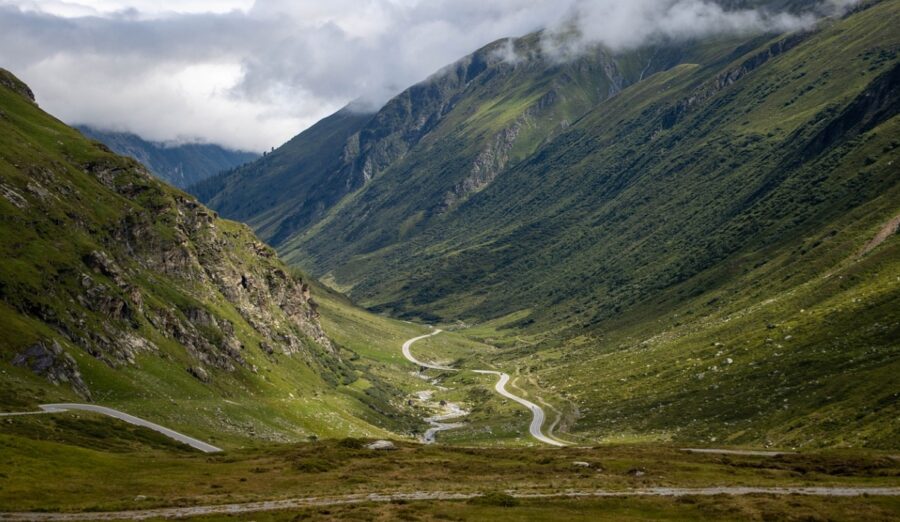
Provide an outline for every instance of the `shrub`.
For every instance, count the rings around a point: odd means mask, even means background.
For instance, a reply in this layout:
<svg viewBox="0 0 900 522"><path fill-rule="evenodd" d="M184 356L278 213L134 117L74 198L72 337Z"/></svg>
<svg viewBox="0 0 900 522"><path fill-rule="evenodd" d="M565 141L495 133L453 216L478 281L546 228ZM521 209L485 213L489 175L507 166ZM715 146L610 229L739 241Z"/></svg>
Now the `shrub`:
<svg viewBox="0 0 900 522"><path fill-rule="evenodd" d="M514 507L519 505L519 500L506 493L500 492L488 492L483 495L470 499L469 503L473 504L490 506L505 507Z"/></svg>
<svg viewBox="0 0 900 522"><path fill-rule="evenodd" d="M351 449L361 449L366 445L366 441L362 439L352 438L344 438L339 441L338 444L341 447Z"/></svg>
<svg viewBox="0 0 900 522"><path fill-rule="evenodd" d="M321 458L312 457L299 460L294 463L294 469L301 472L308 473L320 473L330 471L334 466L332 462Z"/></svg>

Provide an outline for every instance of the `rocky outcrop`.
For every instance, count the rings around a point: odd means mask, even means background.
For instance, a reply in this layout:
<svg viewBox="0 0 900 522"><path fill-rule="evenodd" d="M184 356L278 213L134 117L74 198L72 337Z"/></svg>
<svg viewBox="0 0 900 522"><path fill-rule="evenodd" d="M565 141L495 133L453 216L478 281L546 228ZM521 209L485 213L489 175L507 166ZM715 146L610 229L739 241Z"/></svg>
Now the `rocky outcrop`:
<svg viewBox="0 0 900 522"><path fill-rule="evenodd" d="M506 166L509 160L509 154L517 139L523 126L527 124L529 115L524 115L511 125L496 134L488 146L475 159L468 175L455 185L453 189L446 194L443 205L443 211L450 209L471 195L481 190L493 181Z"/></svg>
<svg viewBox="0 0 900 522"><path fill-rule="evenodd" d="M267 347L278 347L281 353L292 354L302 351L305 337L333 352L332 346L320 326L306 286L292 277L281 267L274 250L254 238L246 227L232 224L224 228L215 214L189 197L174 196L171 207L162 207L156 217L143 213L129 213L118 225L115 234L142 267L198 289L196 297L201 300L223 297L264 340ZM218 319L206 309L193 307L176 313L157 310L149 318L169 336L175 338L206 364L229 371L234 364L245 365L242 351L247 347L237 338L231 321ZM85 260L91 267L110 277L116 278L122 272L105 254L95 253ZM170 238L161 238L155 232L157 225L153 217L168 219ZM99 178L105 180L114 169L93 167ZM130 191L134 187L114 183Z"/></svg>
<svg viewBox="0 0 900 522"><path fill-rule="evenodd" d="M76 362L62 347L57 340L44 340L33 344L14 357L12 361L13 365L30 369L34 373L43 377L56 385L67 383L71 385L74 391L84 398L90 400L91 394L78 369Z"/></svg>
<svg viewBox="0 0 900 522"><path fill-rule="evenodd" d="M92 251L82 259L90 273L81 275L82 292L75 298L82 306L107 318L110 342L88 340L87 351L112 364L133 362L137 351L156 348L150 341L134 342L137 328L144 322L184 347L198 363L187 370L203 383L211 379L202 366L228 371L241 367L256 370L247 361L245 351L254 348L238 335L234 323L210 310L209 304L219 301L228 302L261 339L256 345L267 354L280 353L291 355L303 351L311 341L333 354L333 348L320 326L307 287L286 272L271 249L254 238L247 228L235 224L223 225L214 213L187 196L176 195L156 208L154 213L139 211L126 213L113 230L114 242L107 251ZM142 289L131 279L140 274L153 274L161 283L186 293L196 304L145 305ZM105 185L127 195L141 194L146 190L138 183L123 183L121 177L134 177L134 171L92 163L88 169ZM160 234L160 221L165 224L165 235ZM150 176L138 168L138 176ZM116 246L122 250L116 257Z"/></svg>
<svg viewBox="0 0 900 522"><path fill-rule="evenodd" d="M88 399L91 393L79 373L74 359L63 351L63 345L81 349L112 367L135 364L140 354L159 354L160 348L154 339L167 338L184 348L194 362L185 369L205 384L216 375L207 368L230 372L241 368L257 371L248 361L248 350L260 350L270 357L278 354L338 357L320 325L307 285L291 276L270 248L256 239L246 226L220 221L217 215L186 195L163 187L139 164L110 155L81 165L78 169L100 183L92 189L102 198L104 190L122 210L107 206L102 220L97 220L90 205L67 211L69 233L93 240L93 245L71 261L73 265L60 267L41 292L0 283L0 297L19 312L38 319L57 331L60 341L46 340L29 346L15 356L14 364L27 368L56 384L69 383L78 394ZM68 182L65 167L37 169L26 188L1 184L1 194L21 211L35 212L39 219L57 212L59 203L83 198L78 187ZM247 323L238 329L235 320Z"/></svg>
<svg viewBox="0 0 900 522"><path fill-rule="evenodd" d="M900 63L871 82L850 104L836 115L834 109L827 109L820 114L817 123L825 124L808 142L801 152L799 161L805 161L822 153L841 141L847 141L879 125L900 113ZM798 131L797 138L803 138Z"/></svg>
<svg viewBox="0 0 900 522"><path fill-rule="evenodd" d="M503 61L492 48L488 47L449 66L425 81L411 87L388 102L364 128L350 138L344 148L343 159L345 163L340 173L348 190L353 190L366 183L389 166L403 157L442 121L443 117L455 107L458 98L470 83L491 67Z"/></svg>
<svg viewBox="0 0 900 522"><path fill-rule="evenodd" d="M665 130L673 127L688 114L725 89L766 63L803 43L815 32L812 31L802 31L790 35L775 42L763 50L749 57L738 65L717 75L694 90L689 96L678 101L663 111L660 117L661 128Z"/></svg>
<svg viewBox="0 0 900 522"><path fill-rule="evenodd" d="M207 371L201 367L192 367L188 369L188 373L189 373L193 376L199 380L204 383L208 383L210 381L210 377Z"/></svg>
<svg viewBox="0 0 900 522"><path fill-rule="evenodd" d="M0 85L9 89L21 95L33 103L35 102L35 97L31 89L26 84L4 69L0 69Z"/></svg>
<svg viewBox="0 0 900 522"><path fill-rule="evenodd" d="M496 134L485 149L477 155L467 176L455 185L453 189L446 194L443 205L442 211L446 211L473 194L481 190L491 183L503 170L509 162L511 152L523 129L531 125L534 119L540 117L557 103L559 96L555 89L550 89L535 103L530 107L511 124Z"/></svg>

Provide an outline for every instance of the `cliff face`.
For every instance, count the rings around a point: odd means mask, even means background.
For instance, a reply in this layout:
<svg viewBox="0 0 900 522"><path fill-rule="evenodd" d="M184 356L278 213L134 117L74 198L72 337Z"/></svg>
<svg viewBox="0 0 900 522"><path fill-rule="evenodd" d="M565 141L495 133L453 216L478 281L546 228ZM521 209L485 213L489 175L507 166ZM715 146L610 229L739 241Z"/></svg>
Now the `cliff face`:
<svg viewBox="0 0 900 522"><path fill-rule="evenodd" d="M257 362L277 354L298 357L325 368L340 364L333 346L322 331L307 285L290 274L271 249L256 239L247 227L223 220L189 196L156 181L143 166L85 138L36 108L22 83L3 70L0 85L0 241L4 262L0 272L0 320L4 333L0 348L5 360L56 383L68 383L82 397L91 398L91 387L82 376L72 350L81 350L111 368L133 366L142 354L176 360L201 381L215 380L215 376L237 371L258 372Z"/></svg>

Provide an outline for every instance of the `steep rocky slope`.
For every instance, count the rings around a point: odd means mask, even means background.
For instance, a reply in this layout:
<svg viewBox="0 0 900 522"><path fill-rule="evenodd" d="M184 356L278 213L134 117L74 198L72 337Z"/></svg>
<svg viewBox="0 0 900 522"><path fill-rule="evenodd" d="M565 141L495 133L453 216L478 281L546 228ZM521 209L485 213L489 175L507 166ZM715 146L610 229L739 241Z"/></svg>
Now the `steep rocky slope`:
<svg viewBox="0 0 900 522"><path fill-rule="evenodd" d="M252 161L258 158L258 154L227 149L216 145L195 143L176 145L147 141L134 134L121 132L106 131L83 125L75 127L89 138L99 141L116 153L133 158L147 167L154 175L172 185L182 188L192 185L212 176Z"/></svg>
<svg viewBox="0 0 900 522"><path fill-rule="evenodd" d="M598 103L644 76L678 63L687 55L698 51L675 46L616 56L604 52L563 60L545 50L540 33L523 38L498 41L434 74L431 78L404 91L373 114L352 105L318 123L263 159L189 188L199 198L228 217L250 223L264 239L278 246L321 221L344 198L369 185L374 178L386 180L372 185L382 198L404 199L403 208L395 210L390 234L401 234L423 225L422 221L453 208L488 185L506 166L527 156Z"/></svg>
<svg viewBox="0 0 900 522"><path fill-rule="evenodd" d="M39 110L27 88L6 71L0 71L0 243L4 262L0 266L0 363L3 367L2 409L29 407L40 401L75 398L116 404L133 400L131 412L149 411L164 418L177 417L196 431L204 424L227 423L251 414L262 417L230 430L247 436L267 422L266 435L278 438L306 429L317 432L309 417L295 426L284 420L304 413L265 403L266 398L300 394L332 394L336 385L354 380L353 372L322 331L309 288L281 263L272 249L259 241L246 226L222 220L191 197L156 180L137 162L114 154ZM239 400L257 396L256 403L231 417L220 410L196 414L191 424L176 401L224 396ZM366 414L362 404L346 404L343 415ZM343 427L320 427L326 432L354 431L348 420ZM356 428L378 431L361 420Z"/></svg>
<svg viewBox="0 0 900 522"><path fill-rule="evenodd" d="M897 62L896 37L883 20L897 19L896 3L884 2L839 21L826 21L815 31L735 44L706 47L703 60L655 75L602 103L531 153L512 159L489 183L479 184L479 161L468 165L464 155L444 153L454 134L436 134L434 147L420 147L346 199L321 222L277 246L285 256L333 282L367 305L398 311L426 312L446 318L489 318L526 308L536 308L536 318L565 318L590 324L615 316L632 305L717 267L724 261L821 232L830 220L868 202L884 206L879 196L896 188L889 163L897 156L890 142L878 147L865 137L879 126L891 126L897 110L893 68ZM850 151L866 152L865 165L849 165ZM859 168L861 179L838 181ZM471 127L457 124L454 131L465 136ZM842 56L832 60L816 60L814 56ZM884 220L894 210L881 206Z"/></svg>
<svg viewBox="0 0 900 522"><path fill-rule="evenodd" d="M661 287L703 271L713 260L706 256L689 268L670 265L683 262L658 255L639 295L622 301L617 294L635 292L633 267L647 265L649 241L630 258L620 257L614 270L589 267L601 228L588 225L627 196L612 185L597 190L604 172L616 170L619 181L658 199L665 170L690 168L701 177L718 170L717 161L650 162L661 154L703 158L709 140L724 147L748 147L717 139L720 122L748 109L728 101L784 61L803 62L810 52L844 52L814 44L835 21L826 21L813 31L781 36L761 35L664 45L615 54L597 48L565 59L551 52L544 34L493 43L397 96L372 116L345 109L299 136L267 158L197 186L196 194L226 215L248 222L289 261L300 265L369 306L427 317L485 319L536 305L560 315L608 316ZM825 99L819 95L866 60L859 54L784 82L776 92L785 110L810 125L817 121L809 112L847 103L848 89L835 90ZM702 194L716 199L744 185L746 171L787 170L812 161L790 147L795 136L779 132L763 121L752 151L714 190L701 189ZM675 67L681 82L653 95L655 115L640 112L651 101L627 95L659 74ZM716 219L679 221L691 204L666 215L684 239L704 237ZM629 239L640 224L609 232L612 242ZM697 256L690 239L671 248L671 254ZM697 113L708 114L713 106L717 119L692 130ZM689 197L697 187L684 180L672 189ZM590 175L573 178L567 174L577 162ZM759 91L743 100L753 106L769 94ZM615 286L599 301L589 295L611 284ZM762 166L761 160L779 154L778 166ZM874 34L868 40L872 52L880 52ZM890 34L879 47L891 54ZM806 9L816 2L800 2L792 7ZM644 215L628 212L629 224ZM588 235L574 243L563 236ZM856 79L842 87L863 88ZM591 149L580 135L595 139ZM807 75L825 74L815 82ZM756 125L751 113L746 127ZM567 144L581 139L578 149ZM672 133L668 142L656 138ZM513 264L521 269L500 270Z"/></svg>

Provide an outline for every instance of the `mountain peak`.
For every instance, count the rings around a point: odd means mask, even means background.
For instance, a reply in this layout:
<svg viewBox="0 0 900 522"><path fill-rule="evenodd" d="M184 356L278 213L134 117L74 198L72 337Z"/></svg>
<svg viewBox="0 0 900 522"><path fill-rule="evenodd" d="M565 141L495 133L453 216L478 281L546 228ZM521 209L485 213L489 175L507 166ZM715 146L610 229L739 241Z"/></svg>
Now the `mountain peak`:
<svg viewBox="0 0 900 522"><path fill-rule="evenodd" d="M0 68L0 85L4 86L22 96L26 98L32 102L36 102L34 94L27 84L23 82L12 73L6 69Z"/></svg>

